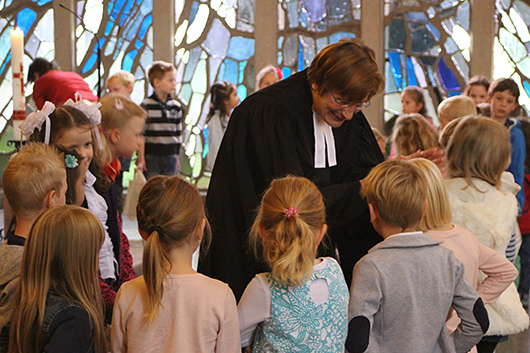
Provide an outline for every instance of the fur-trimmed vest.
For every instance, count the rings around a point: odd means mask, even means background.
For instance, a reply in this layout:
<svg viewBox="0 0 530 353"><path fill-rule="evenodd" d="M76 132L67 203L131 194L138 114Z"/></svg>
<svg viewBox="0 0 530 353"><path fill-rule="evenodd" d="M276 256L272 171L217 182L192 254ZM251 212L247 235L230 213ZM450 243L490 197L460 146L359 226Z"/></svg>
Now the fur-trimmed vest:
<svg viewBox="0 0 530 353"><path fill-rule="evenodd" d="M448 190L453 218L453 223L469 229L481 243L504 255L515 225L517 221L518 205L514 194L509 182L513 183L513 177L509 180L503 176L503 188L499 190L485 181L475 178L471 179L476 188L469 186L464 178L455 178L445 181ZM501 295L495 303L486 304L491 326L485 335L505 335L518 333L523 331L529 326L529 318L521 304L515 285L512 283ZM480 284L485 277L482 272L479 279ZM513 191L519 189L514 187Z"/></svg>

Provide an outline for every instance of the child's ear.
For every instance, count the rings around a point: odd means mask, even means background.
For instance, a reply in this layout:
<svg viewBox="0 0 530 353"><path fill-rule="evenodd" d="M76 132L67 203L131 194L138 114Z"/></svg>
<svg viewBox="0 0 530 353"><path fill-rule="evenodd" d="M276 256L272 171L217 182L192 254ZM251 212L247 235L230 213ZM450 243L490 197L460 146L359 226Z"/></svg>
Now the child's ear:
<svg viewBox="0 0 530 353"><path fill-rule="evenodd" d="M197 238L199 242L201 242L204 234L205 225L206 223L206 219L203 219L198 227L197 232Z"/></svg>
<svg viewBox="0 0 530 353"><path fill-rule="evenodd" d="M258 231L260 238L263 238L265 235L265 229L262 223L261 222L258 226Z"/></svg>
<svg viewBox="0 0 530 353"><path fill-rule="evenodd" d="M45 204L46 208L50 208L50 207L54 206L54 196L56 195L56 191L55 190L51 190L47 195L45 199Z"/></svg>
<svg viewBox="0 0 530 353"><path fill-rule="evenodd" d="M109 135L109 139L112 144L116 144L120 139L121 138L121 134L119 130L117 128L113 128L110 132Z"/></svg>
<svg viewBox="0 0 530 353"><path fill-rule="evenodd" d="M377 212L371 203L368 204L370 213L370 219L371 223L374 223L379 217L378 213Z"/></svg>

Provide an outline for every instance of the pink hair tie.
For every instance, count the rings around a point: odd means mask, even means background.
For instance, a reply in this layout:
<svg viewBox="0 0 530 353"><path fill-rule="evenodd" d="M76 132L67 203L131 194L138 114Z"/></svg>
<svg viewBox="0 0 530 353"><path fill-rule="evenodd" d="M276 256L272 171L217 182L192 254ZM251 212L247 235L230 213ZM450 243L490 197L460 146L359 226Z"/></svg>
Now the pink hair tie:
<svg viewBox="0 0 530 353"><path fill-rule="evenodd" d="M291 207L288 209L284 209L284 211L283 211L287 219L288 219L292 216L297 216L299 215L298 211L295 207Z"/></svg>

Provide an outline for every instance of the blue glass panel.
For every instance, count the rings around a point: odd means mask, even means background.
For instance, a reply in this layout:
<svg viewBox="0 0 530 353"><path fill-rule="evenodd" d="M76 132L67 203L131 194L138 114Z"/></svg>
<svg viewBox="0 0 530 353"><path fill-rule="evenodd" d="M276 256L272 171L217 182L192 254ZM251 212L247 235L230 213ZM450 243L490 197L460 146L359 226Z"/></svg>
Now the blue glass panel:
<svg viewBox="0 0 530 353"><path fill-rule="evenodd" d="M122 16L126 16L130 14L130 11L133 5L135 0L129 0L124 8Z"/></svg>
<svg viewBox="0 0 530 353"><path fill-rule="evenodd" d="M411 58L409 57L407 57L407 71L408 81L408 85L417 86L418 86L418 84L414 69Z"/></svg>
<svg viewBox="0 0 530 353"><path fill-rule="evenodd" d="M282 70L282 74L283 72L284 79L290 76L291 74L291 69L287 67L283 67Z"/></svg>
<svg viewBox="0 0 530 353"><path fill-rule="evenodd" d="M194 1L192 5L192 7L189 19L189 23L192 24L197 14L199 6L199 3L195 1Z"/></svg>
<svg viewBox="0 0 530 353"><path fill-rule="evenodd" d="M243 83L244 77L244 71L247 64L247 61L243 61L239 63L239 72L238 79L237 83L239 84Z"/></svg>
<svg viewBox="0 0 530 353"><path fill-rule="evenodd" d="M386 75L385 84L385 92L388 93L393 93L398 91L398 89L396 85L395 86L395 81L392 72L391 65L389 62L385 62L385 77Z"/></svg>
<svg viewBox="0 0 530 353"><path fill-rule="evenodd" d="M227 55L228 56L237 60L246 60L254 55L254 39L241 37L231 37L229 49Z"/></svg>
<svg viewBox="0 0 530 353"><path fill-rule="evenodd" d="M116 20L119 13L125 2L125 0L117 0L112 10L112 14L111 12L110 17L112 20Z"/></svg>
<svg viewBox="0 0 530 353"><path fill-rule="evenodd" d="M114 23L111 21L110 20L107 24L105 31L105 36L108 36L112 30L114 26Z"/></svg>
<svg viewBox="0 0 530 353"><path fill-rule="evenodd" d="M458 96L462 94L462 91L457 90L453 90L448 92L448 96L451 97Z"/></svg>
<svg viewBox="0 0 530 353"><path fill-rule="evenodd" d="M344 17L349 12L351 8L351 4L350 0L344 1L346 0L328 0L327 3L327 9L328 17L331 18L336 18L338 19ZM346 21L349 19L345 19Z"/></svg>
<svg viewBox="0 0 530 353"><path fill-rule="evenodd" d="M424 65L428 66L432 66L434 65L436 61L436 57L428 56L420 56L419 59L423 66Z"/></svg>
<svg viewBox="0 0 530 353"><path fill-rule="evenodd" d="M233 82L237 82L238 78L238 63L235 61L230 59L226 59L224 63L225 64L224 77L219 79Z"/></svg>
<svg viewBox="0 0 530 353"><path fill-rule="evenodd" d="M82 73L85 73L89 71L94 67L97 60L97 54L93 53L95 54L92 54L85 65L82 70Z"/></svg>
<svg viewBox="0 0 530 353"><path fill-rule="evenodd" d="M52 1L53 0L40 0L36 3L41 6L46 4Z"/></svg>
<svg viewBox="0 0 530 353"><path fill-rule="evenodd" d="M299 44L298 61L298 66L297 70L300 71L304 70L304 63L303 48L304 50L302 43Z"/></svg>
<svg viewBox="0 0 530 353"><path fill-rule="evenodd" d="M338 42L340 39L347 38L354 38L356 37L354 33L344 32L339 32L332 34L330 37L330 44Z"/></svg>
<svg viewBox="0 0 530 353"><path fill-rule="evenodd" d="M435 78L434 73L431 67L428 67L427 69L429 78L430 80L430 84L434 85L432 86L437 86L437 82Z"/></svg>
<svg viewBox="0 0 530 353"><path fill-rule="evenodd" d="M123 70L131 72L133 64L138 51L135 49L133 50L126 54L123 60L123 65L122 63Z"/></svg>
<svg viewBox="0 0 530 353"><path fill-rule="evenodd" d="M100 49L101 48L102 48L105 42L105 39L107 38L103 37L99 40L98 44ZM97 45L96 48L97 50Z"/></svg>
<svg viewBox="0 0 530 353"><path fill-rule="evenodd" d="M404 50L406 46L407 38L407 34L404 22L404 20L400 18L396 18L389 24L388 37L388 49L395 49Z"/></svg>
<svg viewBox="0 0 530 353"><path fill-rule="evenodd" d="M428 22L427 16L422 12L407 12L406 15L406 19L409 21L413 21L417 22L426 23Z"/></svg>
<svg viewBox="0 0 530 353"><path fill-rule="evenodd" d="M469 2L463 2L459 7L457 11L457 18L458 22L465 30L469 32L470 28L470 7Z"/></svg>
<svg viewBox="0 0 530 353"><path fill-rule="evenodd" d="M0 69L0 72L3 73L5 69L8 62L10 62L11 58L11 53L10 51L6 58Z"/></svg>
<svg viewBox="0 0 530 353"><path fill-rule="evenodd" d="M426 26L427 28L437 41L441 40L440 39L440 33L438 29L431 23L429 21Z"/></svg>
<svg viewBox="0 0 530 353"><path fill-rule="evenodd" d="M307 28L307 16L306 12L302 11L300 14L300 18L299 19L300 23L303 28Z"/></svg>
<svg viewBox="0 0 530 353"><path fill-rule="evenodd" d="M392 71L395 83L399 91L403 88L402 85L402 80L403 76L401 71L400 54L396 52L390 51L388 53Z"/></svg>
<svg viewBox="0 0 530 353"><path fill-rule="evenodd" d="M527 95L530 96L530 83L528 81L524 80L523 81L523 87Z"/></svg>
<svg viewBox="0 0 530 353"><path fill-rule="evenodd" d="M141 49L144 44L143 43L143 42L138 39L137 39L135 43L135 47L138 49Z"/></svg>
<svg viewBox="0 0 530 353"><path fill-rule="evenodd" d="M442 81L443 86L447 90L457 90L461 89L457 79L453 73L447 66L443 58L439 58L438 68L438 72Z"/></svg>
<svg viewBox="0 0 530 353"><path fill-rule="evenodd" d="M242 85L239 85L237 89L237 93L241 101L243 101L247 96L247 90L246 86Z"/></svg>
<svg viewBox="0 0 530 353"><path fill-rule="evenodd" d="M37 16L36 12L28 8L26 8L22 10L17 14L17 20L16 24L24 33L28 33L31 27Z"/></svg>
<svg viewBox="0 0 530 353"><path fill-rule="evenodd" d="M151 14L147 16L146 16L142 24L140 29L139 36L142 39L144 39L146 33L149 27L152 23L152 16Z"/></svg>

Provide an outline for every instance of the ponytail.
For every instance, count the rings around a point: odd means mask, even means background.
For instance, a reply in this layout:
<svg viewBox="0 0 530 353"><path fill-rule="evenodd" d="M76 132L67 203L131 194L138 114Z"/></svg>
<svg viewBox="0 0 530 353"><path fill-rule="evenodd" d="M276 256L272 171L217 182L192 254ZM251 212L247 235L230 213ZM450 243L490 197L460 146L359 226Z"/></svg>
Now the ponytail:
<svg viewBox="0 0 530 353"><path fill-rule="evenodd" d="M157 316L163 293L163 284L165 256L160 239L161 234L155 229L150 235L145 243L143 257L143 264L142 264L144 279L147 289L147 308L143 323L147 324L151 323Z"/></svg>

